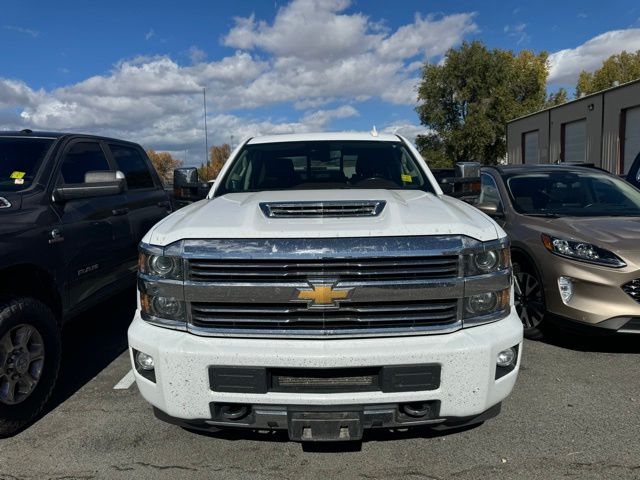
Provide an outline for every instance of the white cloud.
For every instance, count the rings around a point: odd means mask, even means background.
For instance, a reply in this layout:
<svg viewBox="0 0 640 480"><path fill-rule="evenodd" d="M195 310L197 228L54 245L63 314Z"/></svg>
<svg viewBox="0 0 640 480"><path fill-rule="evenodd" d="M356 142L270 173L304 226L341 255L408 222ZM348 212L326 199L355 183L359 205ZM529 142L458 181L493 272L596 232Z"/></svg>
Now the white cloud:
<svg viewBox="0 0 640 480"><path fill-rule="evenodd" d="M412 122L408 120L399 120L383 127L382 132L385 133L396 134L404 136L410 141L414 142L416 137L419 135L426 135L430 130L426 127Z"/></svg>
<svg viewBox="0 0 640 480"><path fill-rule="evenodd" d="M550 55L549 59L550 65L549 82L556 85L565 84L574 84L577 80L579 74L582 70L593 71L599 68L604 60L613 54L617 54L624 50L634 52L640 49L640 28L631 28L624 30L618 30L606 32L591 39L575 48L561 50Z"/></svg>
<svg viewBox="0 0 640 480"><path fill-rule="evenodd" d="M40 33L39 31L33 29L16 26L9 25L5 25L3 28L6 30L11 31L30 36L34 38L38 37Z"/></svg>
<svg viewBox="0 0 640 480"><path fill-rule="evenodd" d="M188 49L187 53L190 59L192 64L196 64L201 63L206 59L207 55L205 51L201 49L194 45Z"/></svg>
<svg viewBox="0 0 640 480"><path fill-rule="evenodd" d="M21 81L0 79L0 109L14 109L0 116L0 129L21 121L22 127L94 132L131 139L152 147L176 151L203 148L202 88L206 87L209 117L210 144L260 133L323 130L331 127L333 120L358 116L357 104L371 99L388 104L415 105L421 65L427 60L438 61L446 51L477 30L473 13L434 16L417 14L406 24L392 30L384 22L356 11L350 0L294 0L278 10L274 19L268 23L253 16L238 18L221 41L236 51L216 60L207 60L205 52L195 45L186 52L191 64L184 65L169 56L139 57L122 60L106 73L48 91L35 91ZM277 106L293 107L286 117L269 114L267 108ZM157 35L151 28L144 37L148 40Z"/></svg>
<svg viewBox="0 0 640 480"><path fill-rule="evenodd" d="M516 45L529 42L531 38L527 31L526 32L527 24L525 23L520 23L512 25L507 25L502 29L508 36L516 39Z"/></svg>
<svg viewBox="0 0 640 480"><path fill-rule="evenodd" d="M0 77L0 108L28 107L37 105L43 92L36 92L27 86L24 82L16 80L6 79Z"/></svg>

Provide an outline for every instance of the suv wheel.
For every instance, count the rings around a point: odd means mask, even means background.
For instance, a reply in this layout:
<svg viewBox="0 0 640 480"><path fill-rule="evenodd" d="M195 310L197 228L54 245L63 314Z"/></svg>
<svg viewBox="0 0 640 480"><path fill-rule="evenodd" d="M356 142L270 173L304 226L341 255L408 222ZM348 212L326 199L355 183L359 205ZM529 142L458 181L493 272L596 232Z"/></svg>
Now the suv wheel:
<svg viewBox="0 0 640 480"><path fill-rule="evenodd" d="M14 434L31 422L43 408L51 394L57 377L61 358L60 335L56 320L50 309L43 303L33 298L24 297L0 302L0 438Z"/></svg>
<svg viewBox="0 0 640 480"><path fill-rule="evenodd" d="M514 293L516 310L523 324L525 337L531 339L541 339L543 335L544 322L546 313L546 308L542 283L537 273L534 268L525 263L518 263L514 262L513 266L514 276Z"/></svg>

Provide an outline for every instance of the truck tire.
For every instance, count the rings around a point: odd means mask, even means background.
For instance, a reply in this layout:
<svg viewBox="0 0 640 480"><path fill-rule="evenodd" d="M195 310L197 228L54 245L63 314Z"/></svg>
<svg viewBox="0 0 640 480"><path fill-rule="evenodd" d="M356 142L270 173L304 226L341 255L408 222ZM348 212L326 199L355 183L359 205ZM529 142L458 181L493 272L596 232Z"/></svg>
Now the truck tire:
<svg viewBox="0 0 640 480"><path fill-rule="evenodd" d="M541 340L544 335L546 308L543 285L537 272L528 262L513 262L515 304L516 310L523 324L524 332L524 336L529 339L536 340Z"/></svg>
<svg viewBox="0 0 640 480"><path fill-rule="evenodd" d="M29 424L42 410L51 395L58 375L61 358L61 346L60 331L52 311L42 302L30 297L0 299L0 438L11 436Z"/></svg>

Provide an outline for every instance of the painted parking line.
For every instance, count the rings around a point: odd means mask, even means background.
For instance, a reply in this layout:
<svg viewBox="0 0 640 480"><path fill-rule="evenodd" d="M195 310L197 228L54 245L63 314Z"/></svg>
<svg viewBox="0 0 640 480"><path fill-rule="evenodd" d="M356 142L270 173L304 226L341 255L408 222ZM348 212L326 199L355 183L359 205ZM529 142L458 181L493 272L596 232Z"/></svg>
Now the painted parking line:
<svg viewBox="0 0 640 480"><path fill-rule="evenodd" d="M134 374L132 370L129 370L127 374L112 388L115 390L127 389L131 387L135 381L135 379Z"/></svg>

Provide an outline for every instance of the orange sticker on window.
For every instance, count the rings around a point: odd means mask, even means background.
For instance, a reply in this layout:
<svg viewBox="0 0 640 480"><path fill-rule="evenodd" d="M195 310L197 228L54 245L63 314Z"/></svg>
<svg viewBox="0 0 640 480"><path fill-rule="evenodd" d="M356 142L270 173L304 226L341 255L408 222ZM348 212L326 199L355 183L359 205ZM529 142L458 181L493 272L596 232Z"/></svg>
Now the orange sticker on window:
<svg viewBox="0 0 640 480"><path fill-rule="evenodd" d="M406 183L412 183L413 179L412 176L406 174L402 174L401 177L402 181Z"/></svg>
<svg viewBox="0 0 640 480"><path fill-rule="evenodd" d="M11 179L23 179L26 174L26 172L17 171L13 171L10 176Z"/></svg>

